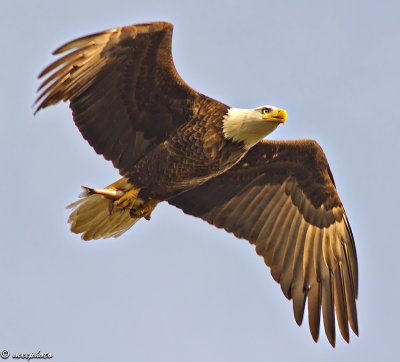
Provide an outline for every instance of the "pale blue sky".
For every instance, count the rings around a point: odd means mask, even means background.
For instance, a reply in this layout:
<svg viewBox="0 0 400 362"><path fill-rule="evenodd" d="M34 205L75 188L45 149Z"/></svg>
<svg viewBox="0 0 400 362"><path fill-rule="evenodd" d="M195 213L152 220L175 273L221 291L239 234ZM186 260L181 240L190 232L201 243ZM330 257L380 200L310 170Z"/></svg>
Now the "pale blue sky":
<svg viewBox="0 0 400 362"><path fill-rule="evenodd" d="M394 361L399 357L400 243L398 230L400 129L399 125L400 3L396 1L192 1L132 0L94 1L14 0L0 3L1 56L0 61L0 98L2 113L0 141L2 205L1 209L0 278L0 348L15 352L53 352L55 361L227 361L231 362L292 360L303 361ZM51 51L66 41L108 28L153 20L165 20L174 23L173 54L179 74L194 88L231 106L248 107L271 104L288 110L288 121L271 136L276 139L314 138L318 141L326 153L355 236L359 262L359 338L352 334L350 345L343 342L337 331L337 348L332 350L322 331L318 345L313 342L306 321L300 329L295 323L291 305L273 280L268 269L249 244L167 205L159 205L150 222L142 221L120 238L85 243L69 231L65 206L76 199L82 185L102 187L118 178L118 172L85 142L74 125L67 105L52 107L33 117L32 106L39 83L35 77L52 60Z"/></svg>

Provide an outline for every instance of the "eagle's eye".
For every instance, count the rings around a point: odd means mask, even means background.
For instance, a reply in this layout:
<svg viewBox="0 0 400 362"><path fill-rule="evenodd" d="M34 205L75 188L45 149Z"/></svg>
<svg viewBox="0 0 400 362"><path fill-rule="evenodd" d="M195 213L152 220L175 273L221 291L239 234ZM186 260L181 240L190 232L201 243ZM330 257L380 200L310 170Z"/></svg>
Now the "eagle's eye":
<svg viewBox="0 0 400 362"><path fill-rule="evenodd" d="M263 113L264 115L270 113L271 112L271 108L267 107L263 107L261 111L262 111L262 115Z"/></svg>

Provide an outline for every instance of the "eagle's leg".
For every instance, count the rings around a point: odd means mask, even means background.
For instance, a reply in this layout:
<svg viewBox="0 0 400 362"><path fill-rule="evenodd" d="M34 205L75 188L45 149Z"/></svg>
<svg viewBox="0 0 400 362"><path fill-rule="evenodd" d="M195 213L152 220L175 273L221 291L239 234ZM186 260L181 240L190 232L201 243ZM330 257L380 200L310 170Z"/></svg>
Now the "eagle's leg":
<svg viewBox="0 0 400 362"><path fill-rule="evenodd" d="M126 209L131 210L134 205L136 201L141 188L133 188L126 192L119 198L113 202L114 207Z"/></svg>
<svg viewBox="0 0 400 362"><path fill-rule="evenodd" d="M132 216L139 217L143 217L147 220L150 220L152 211L153 211L156 206L160 201L160 200L153 199L149 199L139 208L134 211L132 211Z"/></svg>

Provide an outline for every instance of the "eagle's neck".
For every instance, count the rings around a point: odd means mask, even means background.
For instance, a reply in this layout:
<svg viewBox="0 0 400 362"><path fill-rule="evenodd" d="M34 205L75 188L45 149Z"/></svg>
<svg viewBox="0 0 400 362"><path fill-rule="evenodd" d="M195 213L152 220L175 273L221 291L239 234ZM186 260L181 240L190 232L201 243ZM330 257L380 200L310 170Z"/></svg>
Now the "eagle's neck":
<svg viewBox="0 0 400 362"><path fill-rule="evenodd" d="M235 142L243 142L245 148L249 149L278 127L278 123L267 122L263 121L259 111L255 109L250 109L230 108L223 118L223 134L226 139L230 139Z"/></svg>

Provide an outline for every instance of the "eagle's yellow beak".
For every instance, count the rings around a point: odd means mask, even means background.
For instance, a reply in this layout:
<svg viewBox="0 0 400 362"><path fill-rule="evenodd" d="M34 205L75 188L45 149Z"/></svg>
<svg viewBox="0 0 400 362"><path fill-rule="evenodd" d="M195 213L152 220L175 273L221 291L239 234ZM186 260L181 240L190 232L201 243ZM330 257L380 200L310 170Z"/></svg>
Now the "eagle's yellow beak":
<svg viewBox="0 0 400 362"><path fill-rule="evenodd" d="M277 110L272 110L268 113L263 113L263 119L265 119L280 123L284 124L287 118L287 113L285 110L281 109L275 109Z"/></svg>

